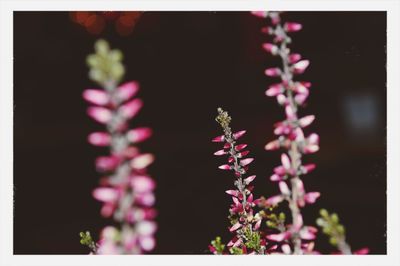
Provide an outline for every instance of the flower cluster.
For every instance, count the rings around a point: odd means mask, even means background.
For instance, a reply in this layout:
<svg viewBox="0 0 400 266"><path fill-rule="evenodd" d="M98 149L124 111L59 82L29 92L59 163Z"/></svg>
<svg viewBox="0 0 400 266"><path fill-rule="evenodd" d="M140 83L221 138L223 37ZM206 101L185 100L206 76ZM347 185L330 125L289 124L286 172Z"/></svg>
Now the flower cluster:
<svg viewBox="0 0 400 266"><path fill-rule="evenodd" d="M285 215L276 216L272 215L267 216L267 226L276 229L277 233L265 235L267 239L279 243L284 254L319 254L314 249L314 241L318 231L317 227L304 225L301 209L308 204L313 204L320 196L320 192L306 192L301 177L315 169L315 164L303 164L303 155L317 152L319 148L319 136L315 132L305 136L303 130L311 124L315 119L314 115L299 117L298 108L304 105L309 95L310 82L295 80L295 76L303 73L310 64L309 60L304 60L300 54L291 52L288 46L292 41L288 34L302 30L302 24L282 21L280 12L252 12L254 16L270 19L272 25L262 28L262 32L272 37L272 42L265 43L261 46L269 53L280 58L282 63L281 67L273 67L265 70L265 75L274 78L279 78L280 81L269 86L265 93L269 97L276 97L278 104L284 108L286 116L285 120L275 123L274 133L278 138L266 144L265 149L269 151L283 149L284 151L281 155L281 165L274 168L274 173L270 176L270 180L278 183L280 194L262 200L259 205L265 208L277 205L286 201L291 212L292 224L285 224ZM326 211L322 210L320 214L324 217L317 220L317 224L323 228L323 232L329 235L331 244L337 246L341 254L352 254L350 247L345 241L343 225L338 224L338 216L329 217ZM365 248L353 254L366 254L369 250Z"/></svg>
<svg viewBox="0 0 400 266"><path fill-rule="evenodd" d="M347 254L345 255L353 254L360 255L369 254L369 248L363 248L353 252L352 253L351 248L346 241L345 228L341 223L340 225L339 216L335 213L330 214L326 209L320 209L320 215L321 217L316 220L317 225L321 227L323 233L329 237L329 243L333 246L337 248L338 252L335 254Z"/></svg>
<svg viewBox="0 0 400 266"><path fill-rule="evenodd" d="M88 56L88 64L90 68L90 77L104 88L102 89L88 89L83 92L83 98L92 105L86 110L89 116L106 127L105 131L91 133L88 137L88 142L95 146L109 147L110 155L98 157L95 162L97 170L104 176L101 180L100 186L93 191L94 198L103 203L101 214L105 217L112 217L121 227L108 226L102 230L101 239L97 245L96 254L138 254L152 250L155 246L154 234L157 227L153 220L156 215L156 211L153 207L155 200L154 192L155 182L147 172L147 168L154 160L154 155L147 153L141 153L136 144L149 138L152 133L151 128L143 127L129 129L129 121L138 114L143 105L141 100L133 97L137 94L139 87L137 83L133 81L118 85L124 74L124 68L121 62L123 54L117 50L111 50L103 39L95 43L96 53Z"/></svg>
<svg viewBox="0 0 400 266"><path fill-rule="evenodd" d="M301 210L306 204L313 204L321 194L317 192L306 192L301 176L307 174L315 168L315 164L302 164L303 155L319 151L319 136L314 133L305 136L302 130L314 122L315 116L309 115L299 118L298 113L299 107L304 104L309 94L310 83L303 81L295 81L293 77L304 72L309 64L309 60L303 60L300 54L292 53L288 46L291 40L287 33L299 31L303 25L292 22L282 22L279 12L253 12L258 16L271 19L272 25L261 30L272 37L272 43L264 43L263 48L268 52L281 58L282 66L265 69L265 74L270 77L280 78L279 82L269 86L265 93L268 97L276 97L278 103L285 109L286 119L275 124L274 134L279 138L268 143L264 148L270 151L282 148L286 151L281 154L281 165L274 168L274 172L269 179L279 184L280 194L268 198L264 203L268 206L274 206L286 200L290 209L292 218L292 224L286 226L286 230L267 236L267 239L282 243L282 252L289 254L300 254L313 253L313 242L308 242L315 239L317 231L316 227L304 225Z"/></svg>
<svg viewBox="0 0 400 266"><path fill-rule="evenodd" d="M235 189L225 191L231 197L233 202L229 210L230 214L229 218L231 223L229 230L234 236L227 246L232 254L264 254L265 250L265 239L263 239L259 230L263 219L259 213L255 213L254 208L260 200L254 198L252 193L253 187L249 184L255 179L255 175L245 177L248 171L249 164L253 162L254 158L245 158L250 152L246 150L247 144L238 144L235 142L247 132L243 130L233 133L230 127L231 118L228 113L219 108L216 120L222 127L224 134L213 139L212 142L223 143L223 149L216 151L214 155L219 156L228 155L227 164L220 165L218 169L234 171L235 180L234 183ZM221 248L220 238L217 238L210 247L210 251L216 254L221 254L224 247Z"/></svg>

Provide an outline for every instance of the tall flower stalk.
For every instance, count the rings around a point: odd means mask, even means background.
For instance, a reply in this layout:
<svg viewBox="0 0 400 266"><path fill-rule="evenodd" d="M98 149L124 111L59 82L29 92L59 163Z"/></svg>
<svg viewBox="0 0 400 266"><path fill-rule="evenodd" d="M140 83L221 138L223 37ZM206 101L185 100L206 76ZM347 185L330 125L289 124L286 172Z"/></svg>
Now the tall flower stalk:
<svg viewBox="0 0 400 266"><path fill-rule="evenodd" d="M88 142L95 146L106 147L109 151L110 155L97 157L95 164L97 169L103 176L100 182L100 186L93 191L94 198L103 203L101 214L105 217L112 217L117 226L107 226L101 231L100 241L94 246L89 235L81 234L82 242L90 247L95 254L139 254L150 251L155 247L155 240L154 236L157 226L154 220L157 211L153 208L155 200L154 192L155 182L147 172L147 167L154 161L154 156L149 153L141 153L136 144L149 138L153 131L148 127L129 128L130 120L136 116L144 104L139 98L133 98L139 90L138 83L133 81L120 84L125 72L122 62L122 53L118 50L110 50L108 43L102 39L95 43L95 54L88 55L87 62L90 68L89 77L103 88L101 89L88 89L83 92L83 98L92 105L87 110L88 115L96 121L105 126L105 130L91 133L88 137Z"/></svg>
<svg viewBox="0 0 400 266"><path fill-rule="evenodd" d="M302 254L310 252L314 243L304 243L304 241L313 240L317 231L315 227L304 225L301 209L307 204L313 204L320 195L319 191L306 193L301 176L307 174L315 168L315 164L303 164L303 155L319 151L319 136L314 133L304 137L303 129L311 124L315 119L314 115L299 117L298 113L299 109L305 102L309 94L310 83L308 82L294 80L295 75L302 74L309 65L309 60L303 60L300 54L292 53L288 45L292 42L289 33L301 30L302 24L282 21L279 12L256 12L252 14L271 20L272 25L261 30L272 37L272 43L263 43L263 48L272 55L280 57L282 63L281 67L273 67L265 70L265 74L270 77L279 78L280 82L270 85L266 92L266 96L276 97L278 102L285 110L286 119L275 124L274 134L279 138L268 143L264 148L269 151L281 148L287 151L281 154L281 165L274 168L274 174L270 177L271 181L278 182L281 194L269 198L265 201L269 205L276 205L284 201L287 202L291 213L292 223L284 232L267 236L271 240L281 242L290 239L290 247L286 244L283 248L287 253Z"/></svg>
<svg viewBox="0 0 400 266"><path fill-rule="evenodd" d="M228 159L227 164L220 165L218 169L233 171L235 178L234 184L236 189L227 190L226 193L232 197L233 203L229 210L230 214L229 217L231 225L229 229L234 235L232 239L227 245L231 254L265 254L265 242L262 238L259 230L261 225L262 219L259 213L255 213L254 208L258 203L259 199L254 199L252 192L252 187L248 185L255 179L255 175L245 177L248 171L249 164L253 162L254 158L245 158L250 152L246 150L247 144L237 144L237 140L247 132L243 130L233 133L230 127L231 118L226 111L218 107L218 115L215 120L222 126L224 134L213 139L212 142L224 143L223 148L213 154L219 156L227 155ZM220 238L217 238L209 248L215 254L221 254L224 248L220 242Z"/></svg>

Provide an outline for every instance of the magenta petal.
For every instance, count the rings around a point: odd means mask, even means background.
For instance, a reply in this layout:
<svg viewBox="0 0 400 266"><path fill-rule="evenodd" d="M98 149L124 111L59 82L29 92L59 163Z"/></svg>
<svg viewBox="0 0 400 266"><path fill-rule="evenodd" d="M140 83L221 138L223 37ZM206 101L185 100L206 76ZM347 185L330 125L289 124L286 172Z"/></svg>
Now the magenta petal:
<svg viewBox="0 0 400 266"><path fill-rule="evenodd" d="M235 243L234 243L232 247L236 247L241 246L239 245L243 242L242 241L241 238L237 239Z"/></svg>
<svg viewBox="0 0 400 266"><path fill-rule="evenodd" d="M320 193L318 192L310 192L304 195L304 199L307 203L311 204L315 203L318 198L320 197Z"/></svg>
<svg viewBox="0 0 400 266"><path fill-rule="evenodd" d="M291 254L292 251L291 250L290 246L287 244L283 244L281 247L283 253L286 254Z"/></svg>
<svg viewBox="0 0 400 266"><path fill-rule="evenodd" d="M270 180L275 182L278 181L282 181L283 180L282 176L275 174L273 174L270 178Z"/></svg>
<svg viewBox="0 0 400 266"><path fill-rule="evenodd" d="M227 154L227 152L223 149L221 150L219 150L214 153L214 155L219 156Z"/></svg>
<svg viewBox="0 0 400 266"><path fill-rule="evenodd" d="M141 221L136 224L136 229L138 234L142 236L150 236L155 233L155 232L157 229L157 225L155 222L151 221Z"/></svg>
<svg viewBox="0 0 400 266"><path fill-rule="evenodd" d="M88 115L98 122L105 124L110 121L112 116L111 111L105 108L101 107L89 107L87 110Z"/></svg>
<svg viewBox="0 0 400 266"><path fill-rule="evenodd" d="M306 240L313 240L317 237L315 235L307 231L300 231L300 238Z"/></svg>
<svg viewBox="0 0 400 266"><path fill-rule="evenodd" d="M285 195L290 195L290 193L291 193L289 188L286 183L287 182L281 181L279 183L279 188L282 194Z"/></svg>
<svg viewBox="0 0 400 266"><path fill-rule="evenodd" d="M284 152L281 156L281 158L282 166L287 170L289 170L291 167L291 163L289 158Z"/></svg>
<svg viewBox="0 0 400 266"><path fill-rule="evenodd" d="M239 153L238 154L239 158L241 158L246 156L251 152L247 150L248 151L243 151Z"/></svg>
<svg viewBox="0 0 400 266"><path fill-rule="evenodd" d="M216 137L212 139L212 142L223 142L225 140L225 136L223 135Z"/></svg>
<svg viewBox="0 0 400 266"><path fill-rule="evenodd" d="M266 144L264 148L266 149L264 150L270 150L268 151L276 150L280 148L280 144L279 140L276 140L272 141Z"/></svg>
<svg viewBox="0 0 400 266"><path fill-rule="evenodd" d="M236 198L234 197L232 197L232 199L234 203L236 206L241 205L240 201Z"/></svg>
<svg viewBox="0 0 400 266"><path fill-rule="evenodd" d="M133 158L130 163L131 167L135 169L140 170L145 168L149 165L154 162L155 158L153 154L148 153L146 154L142 154Z"/></svg>
<svg viewBox="0 0 400 266"><path fill-rule="evenodd" d="M253 194L250 194L247 199L247 202L252 203L253 201L253 196L254 198Z"/></svg>
<svg viewBox="0 0 400 266"><path fill-rule="evenodd" d="M284 197L281 195L277 195L275 196L269 197L266 201L267 204L270 205L276 205L284 200Z"/></svg>
<svg viewBox="0 0 400 266"><path fill-rule="evenodd" d="M97 158L95 164L96 164L96 168L100 171L110 171L115 169L119 163L119 159L117 157L113 156L101 156Z"/></svg>
<svg viewBox="0 0 400 266"><path fill-rule="evenodd" d="M302 29L302 25L298 23L290 22L286 22L284 25L284 29L288 32L293 32L298 31Z"/></svg>
<svg viewBox="0 0 400 266"><path fill-rule="evenodd" d="M308 97L308 93L306 94L298 94L295 96L295 100L297 104L302 105Z"/></svg>
<svg viewBox="0 0 400 266"><path fill-rule="evenodd" d="M230 247L239 239L235 236L234 235L233 239L230 240L227 244L228 247Z"/></svg>
<svg viewBox="0 0 400 266"><path fill-rule="evenodd" d="M135 99L125 104L119 108L119 111L121 115L127 119L129 119L135 116L143 106L143 102L139 99Z"/></svg>
<svg viewBox="0 0 400 266"><path fill-rule="evenodd" d="M260 219L255 223L254 228L254 230L258 230L259 229L261 225L262 219Z"/></svg>
<svg viewBox="0 0 400 266"><path fill-rule="evenodd" d="M137 143L145 140L149 138L152 134L152 130L150 128L144 127L140 127L142 128L136 128L128 131L126 136L129 141L133 143Z"/></svg>
<svg viewBox="0 0 400 266"><path fill-rule="evenodd" d="M140 194L136 194L135 200L136 198L136 203L140 204L144 206L148 206L149 207L154 205L155 201L155 197L153 193L142 193Z"/></svg>
<svg viewBox="0 0 400 266"><path fill-rule="evenodd" d="M292 64L298 62L300 59L301 61L301 55L296 53L292 53L294 54L290 54L288 58L290 63Z"/></svg>
<svg viewBox="0 0 400 266"><path fill-rule="evenodd" d="M275 45L270 43L264 43L262 46L266 51L274 55L276 55L277 54L279 49L278 46Z"/></svg>
<svg viewBox="0 0 400 266"><path fill-rule="evenodd" d="M144 237L140 237L139 239L139 243L141 247L144 251L149 251L153 250L156 244L155 245L155 238L151 236L146 236Z"/></svg>
<svg viewBox="0 0 400 266"><path fill-rule="evenodd" d="M281 242L286 239L290 236L290 233L288 232L282 232L284 233L275 234L271 234L266 236L267 239L278 242Z"/></svg>
<svg viewBox="0 0 400 266"><path fill-rule="evenodd" d="M358 255L365 255L369 253L369 248L363 248L359 250L353 252L353 254Z"/></svg>
<svg viewBox="0 0 400 266"><path fill-rule="evenodd" d="M251 14L257 17L262 18L266 18L268 13L266 12L268 11L251 11Z"/></svg>
<svg viewBox="0 0 400 266"><path fill-rule="evenodd" d="M235 145L235 150L238 151L239 151L247 147L247 144L240 144L236 146Z"/></svg>
<svg viewBox="0 0 400 266"><path fill-rule="evenodd" d="M282 72L280 68L269 68L265 70L265 75L272 77L276 77L281 75Z"/></svg>
<svg viewBox="0 0 400 266"><path fill-rule="evenodd" d="M96 146L108 146L110 143L110 136L108 133L104 132L93 132L95 133L91 133L88 137L88 142Z"/></svg>
<svg viewBox="0 0 400 266"><path fill-rule="evenodd" d="M287 169L285 167L281 166L278 166L274 168L274 173L281 176L285 175L287 173Z"/></svg>
<svg viewBox="0 0 400 266"><path fill-rule="evenodd" d="M94 104L99 105L105 105L109 103L110 98L108 94L105 91L96 89L88 89L83 92L83 98L87 101Z"/></svg>
<svg viewBox="0 0 400 266"><path fill-rule="evenodd" d="M294 88L293 88L296 93L305 94L309 95L309 89L304 85L305 84L301 82L297 82L294 84Z"/></svg>
<svg viewBox="0 0 400 266"><path fill-rule="evenodd" d="M243 136L246 132L246 130L241 130L243 131L239 131L233 134L233 138L236 140Z"/></svg>
<svg viewBox="0 0 400 266"><path fill-rule="evenodd" d="M138 92L139 88L139 86L137 82L133 81L129 82L127 82L119 86L116 90L116 96L120 101L124 101L128 100L132 97Z"/></svg>
<svg viewBox="0 0 400 266"><path fill-rule="evenodd" d="M282 84L278 83L279 84L274 84L270 86L268 90L265 91L266 96L273 97L283 93L284 91L284 86L283 88Z"/></svg>
<svg viewBox="0 0 400 266"><path fill-rule="evenodd" d="M281 94L279 94L278 96L277 94L276 100L277 98L277 102L281 105L284 105L288 103L287 97L285 95Z"/></svg>
<svg viewBox="0 0 400 266"><path fill-rule="evenodd" d="M98 200L104 202L115 202L118 198L119 195L118 191L113 188L102 187L100 188L96 188L93 192L93 197Z"/></svg>
<svg viewBox="0 0 400 266"><path fill-rule="evenodd" d="M223 165L222 165L218 167L219 169L226 170L230 170L231 168L231 166L227 164Z"/></svg>
<svg viewBox="0 0 400 266"><path fill-rule="evenodd" d="M131 180L131 185L135 193L143 193L148 192L154 190L155 186L155 181L149 177L147 176L133 176Z"/></svg>
<svg viewBox="0 0 400 266"><path fill-rule="evenodd" d="M239 223L241 222L238 222L234 224L229 230L231 232L235 231L241 227L243 225Z"/></svg>
<svg viewBox="0 0 400 266"><path fill-rule="evenodd" d="M316 165L314 164L306 164L308 165L303 165L302 170L303 168L303 173L306 174L312 171L316 168Z"/></svg>
<svg viewBox="0 0 400 266"><path fill-rule="evenodd" d="M112 216L115 210L116 206L114 202L108 202L104 203L102 207L100 212L103 217L108 217Z"/></svg>
<svg viewBox="0 0 400 266"><path fill-rule="evenodd" d="M239 193L239 191L235 190L229 190L225 191L227 194L233 196L238 197Z"/></svg>
<svg viewBox="0 0 400 266"><path fill-rule="evenodd" d="M319 135L315 133L313 133L309 135L308 140L309 144L317 144L315 145L319 144Z"/></svg>
<svg viewBox="0 0 400 266"><path fill-rule="evenodd" d="M310 64L309 60L302 60L298 62L293 65L294 72L298 74L300 74L304 72L309 65Z"/></svg>
<svg viewBox="0 0 400 266"><path fill-rule="evenodd" d="M307 146L303 148L303 153L305 154L309 154L317 152L319 150L319 146L317 145L307 145Z"/></svg>
<svg viewBox="0 0 400 266"><path fill-rule="evenodd" d="M253 176L250 176L244 179L245 184L247 185L253 181L256 177L256 175L251 175Z"/></svg>
<svg viewBox="0 0 400 266"><path fill-rule="evenodd" d="M293 134L293 136L295 140L300 142L304 141L304 135L303 130L299 127L298 127L292 132Z"/></svg>
<svg viewBox="0 0 400 266"><path fill-rule="evenodd" d="M315 116L313 115L309 115L304 117L300 119L299 120L299 125L304 128L305 127L306 127L312 123L315 119Z"/></svg>
<svg viewBox="0 0 400 266"><path fill-rule="evenodd" d="M240 165L245 166L249 164L254 161L254 158L248 158L244 159L240 161Z"/></svg>

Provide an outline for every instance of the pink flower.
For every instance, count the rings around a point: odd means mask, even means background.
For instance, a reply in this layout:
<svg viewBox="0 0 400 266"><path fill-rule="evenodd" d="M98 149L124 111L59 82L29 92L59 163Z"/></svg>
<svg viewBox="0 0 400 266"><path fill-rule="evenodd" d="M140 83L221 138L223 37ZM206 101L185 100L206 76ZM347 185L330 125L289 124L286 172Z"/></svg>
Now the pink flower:
<svg viewBox="0 0 400 266"><path fill-rule="evenodd" d="M277 54L279 50L278 46L275 45L270 43L264 43L262 46L266 51L274 55L276 55Z"/></svg>
<svg viewBox="0 0 400 266"><path fill-rule="evenodd" d="M269 12L263 11L253 11L250 13L257 17L264 18L266 18L268 13Z"/></svg>
<svg viewBox="0 0 400 266"><path fill-rule="evenodd" d="M282 72L280 68L269 68L265 70L265 75L272 77L276 77L281 75Z"/></svg>
<svg viewBox="0 0 400 266"><path fill-rule="evenodd" d="M111 143L110 142L111 139L109 134L105 132L93 132L95 133L91 133L88 137L88 142L96 146L107 146Z"/></svg>
<svg viewBox="0 0 400 266"><path fill-rule="evenodd" d="M309 65L310 64L309 60L302 60L300 61L299 61L292 66L293 68L294 73L297 74L302 74L306 69Z"/></svg>
<svg viewBox="0 0 400 266"><path fill-rule="evenodd" d="M284 86L280 83L276 84L274 84L270 85L269 89L265 92L266 95L272 97L274 97L283 93L285 90Z"/></svg>
<svg viewBox="0 0 400 266"><path fill-rule="evenodd" d="M112 116L111 112L109 109L101 107L89 107L87 110L88 115L98 122L104 124L108 123L111 120Z"/></svg>
<svg viewBox="0 0 400 266"><path fill-rule="evenodd" d="M139 111L143 105L142 101L139 99L135 99L123 105L119 108L119 113L126 119L130 119L134 117Z"/></svg>
<svg viewBox="0 0 400 266"><path fill-rule="evenodd" d="M290 22L286 22L284 25L284 29L288 32L293 32L298 31L302 29L302 25L298 23Z"/></svg>
<svg viewBox="0 0 400 266"><path fill-rule="evenodd" d="M150 128L144 127L139 127L141 128L136 128L128 131L126 136L128 140L132 143L136 143L141 142L147 139L152 135L152 131Z"/></svg>
<svg viewBox="0 0 400 266"><path fill-rule="evenodd" d="M284 233L274 234L270 234L265 237L269 240L271 240L277 242L281 242L289 238L291 234L289 233L291 232L282 232Z"/></svg>
<svg viewBox="0 0 400 266"><path fill-rule="evenodd" d="M88 89L83 92L83 98L90 103L97 105L103 106L108 104L110 100L110 98L107 93L101 90L95 89Z"/></svg>
<svg viewBox="0 0 400 266"><path fill-rule="evenodd" d="M278 204L284 200L284 196L282 195L278 195L270 197L266 200L266 204L272 206L273 206Z"/></svg>
<svg viewBox="0 0 400 266"><path fill-rule="evenodd" d="M122 102L128 100L134 96L138 91L139 90L139 86L137 82L133 81L129 81L131 82L127 82L119 86L116 90L116 96L119 102Z"/></svg>

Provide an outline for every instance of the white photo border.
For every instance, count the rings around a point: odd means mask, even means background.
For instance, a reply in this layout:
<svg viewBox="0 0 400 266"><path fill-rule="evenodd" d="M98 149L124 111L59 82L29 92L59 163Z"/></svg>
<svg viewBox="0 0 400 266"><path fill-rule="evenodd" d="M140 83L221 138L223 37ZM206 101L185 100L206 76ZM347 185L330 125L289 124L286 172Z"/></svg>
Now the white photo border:
<svg viewBox="0 0 400 266"><path fill-rule="evenodd" d="M400 82L400 28L400 1L396 0L273 0L126 0L68 0L0 0L0 265L6 266L23 265L51 266L58 265L68 266L77 265L116 265L120 266L129 265L169 265L173 266L188 265L251 265L283 265L334 266L340 265L371 266L400 266L400 260L400 205L400 165L398 161L400 157ZM141 255L123 256L119 255L107 256L67 255L13 255L13 193L14 189L13 180L13 111L14 107L13 96L13 11L62 11L85 10L131 10L154 11L240 11L263 10L274 10L297 11L387 11L387 17L387 255L340 256L334 255L290 256L225 256L203 255Z"/></svg>

